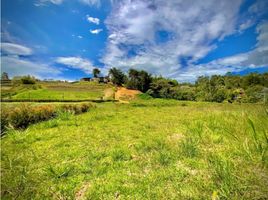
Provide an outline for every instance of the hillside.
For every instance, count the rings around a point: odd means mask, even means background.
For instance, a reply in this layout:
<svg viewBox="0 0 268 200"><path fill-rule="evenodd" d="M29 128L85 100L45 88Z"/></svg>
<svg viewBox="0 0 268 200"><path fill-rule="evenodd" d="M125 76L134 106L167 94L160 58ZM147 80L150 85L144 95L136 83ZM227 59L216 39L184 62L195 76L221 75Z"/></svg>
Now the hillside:
<svg viewBox="0 0 268 200"><path fill-rule="evenodd" d="M113 88L113 86L109 84L101 84L90 82L67 83L57 82L40 82L33 85L21 85L10 87L2 87L2 92L1 97L11 99L40 99L45 100L49 99L52 100L83 100L100 99L104 97L104 91L109 88ZM111 97L106 97L109 98Z"/></svg>

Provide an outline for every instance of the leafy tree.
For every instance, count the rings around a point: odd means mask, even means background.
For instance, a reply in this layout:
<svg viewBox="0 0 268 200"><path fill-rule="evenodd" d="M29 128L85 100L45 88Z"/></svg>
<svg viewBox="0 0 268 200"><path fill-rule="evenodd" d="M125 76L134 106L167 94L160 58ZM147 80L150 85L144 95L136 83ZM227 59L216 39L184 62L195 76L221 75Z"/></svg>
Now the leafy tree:
<svg viewBox="0 0 268 200"><path fill-rule="evenodd" d="M97 78L100 73L100 70L98 68L94 68L93 70L93 74L94 78Z"/></svg>
<svg viewBox="0 0 268 200"><path fill-rule="evenodd" d="M151 81L152 81L151 75L146 72L147 71L139 71L134 69L130 69L128 75L127 87L131 89L135 89L139 90L143 92L145 92L149 89Z"/></svg>
<svg viewBox="0 0 268 200"><path fill-rule="evenodd" d="M249 87L249 86L261 84L261 79L259 74L255 73L252 73L248 75L243 78L243 85L245 89Z"/></svg>
<svg viewBox="0 0 268 200"><path fill-rule="evenodd" d="M194 90L195 88L194 87L186 86L175 86L177 87L172 87L171 90L172 98L179 100L187 100L194 101L196 99L195 94L195 90Z"/></svg>
<svg viewBox="0 0 268 200"><path fill-rule="evenodd" d="M154 97L163 98L171 98L170 88L171 89L173 85L169 80L168 80L161 77L157 77L153 79L151 84L150 85L150 89L149 94Z"/></svg>
<svg viewBox="0 0 268 200"><path fill-rule="evenodd" d="M36 79L35 78L30 76L30 75L26 76L23 76L21 79L22 84L35 84L36 83Z"/></svg>
<svg viewBox="0 0 268 200"><path fill-rule="evenodd" d="M224 88L220 88L222 89L218 89L213 93L212 97L212 101L220 103L224 101L226 98L226 92Z"/></svg>
<svg viewBox="0 0 268 200"><path fill-rule="evenodd" d="M124 73L119 69L115 68L111 68L109 71L109 76L112 83L117 85L119 86L123 85L126 81L126 77Z"/></svg>
<svg viewBox="0 0 268 200"><path fill-rule="evenodd" d="M8 73L4 72L3 72L1 76L1 80L9 80L9 78Z"/></svg>

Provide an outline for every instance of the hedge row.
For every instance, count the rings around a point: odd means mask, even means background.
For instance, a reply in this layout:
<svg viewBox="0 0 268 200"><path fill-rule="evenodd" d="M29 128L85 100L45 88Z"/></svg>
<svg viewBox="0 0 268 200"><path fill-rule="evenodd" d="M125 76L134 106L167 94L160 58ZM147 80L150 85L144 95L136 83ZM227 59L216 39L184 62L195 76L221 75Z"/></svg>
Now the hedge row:
<svg viewBox="0 0 268 200"><path fill-rule="evenodd" d="M81 104L65 104L58 106L51 105L31 106L28 104L22 104L14 108L10 109L2 109L1 114L1 135L3 135L9 126L10 127L16 129L23 129L27 128L30 124L33 124L39 122L48 120L57 117L60 112L69 112L73 114L80 114L88 111L93 105L88 103L85 103Z"/></svg>
<svg viewBox="0 0 268 200"><path fill-rule="evenodd" d="M93 100L95 99L89 100L91 99L77 100L71 100L55 99L1 99L1 102L49 102L47 103L52 102L67 102L65 103L71 102L69 103L76 102L92 102L96 103L109 102L118 102L118 100L109 100L97 99Z"/></svg>

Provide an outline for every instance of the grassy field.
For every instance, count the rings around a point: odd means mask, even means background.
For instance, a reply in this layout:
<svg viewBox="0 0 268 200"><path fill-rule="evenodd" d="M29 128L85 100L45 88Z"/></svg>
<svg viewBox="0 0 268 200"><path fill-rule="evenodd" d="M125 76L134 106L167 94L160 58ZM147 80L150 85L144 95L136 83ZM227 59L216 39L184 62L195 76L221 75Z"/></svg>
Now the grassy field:
<svg viewBox="0 0 268 200"><path fill-rule="evenodd" d="M139 100L133 101L129 104L110 103L96 104L96 108L85 114L75 116L66 113L58 118L31 126L24 131L11 130L1 140L1 185L1 199L215 199L268 199L268 193L268 110L263 105L245 104L240 105L228 104L185 102L169 100L154 99L152 100Z"/></svg>
<svg viewBox="0 0 268 200"><path fill-rule="evenodd" d="M69 83L64 83L42 82L36 85L23 85L12 87L3 87L2 89L4 97L14 99L40 99L45 100L49 99L58 100L74 100L99 99L103 97L105 89L112 88L112 86L108 84L97 84L93 82L82 82L73 84Z"/></svg>

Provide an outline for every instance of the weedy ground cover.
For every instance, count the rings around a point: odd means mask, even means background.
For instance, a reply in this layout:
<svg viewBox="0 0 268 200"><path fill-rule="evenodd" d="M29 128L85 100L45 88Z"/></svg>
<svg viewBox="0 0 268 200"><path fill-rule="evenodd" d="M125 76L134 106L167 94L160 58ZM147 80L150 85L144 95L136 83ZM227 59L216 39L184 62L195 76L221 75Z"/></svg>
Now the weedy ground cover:
<svg viewBox="0 0 268 200"><path fill-rule="evenodd" d="M176 101L172 100L149 99L133 101L129 104L110 103L96 104L97 108L91 110L81 115L74 115L66 112L54 119L32 125L24 130L10 130L1 141L1 179L1 195L3 199L76 199L83 197L89 199L241 199L268 199L268 157L267 153L268 143L267 139L268 121L267 107L255 104L226 104Z"/></svg>

